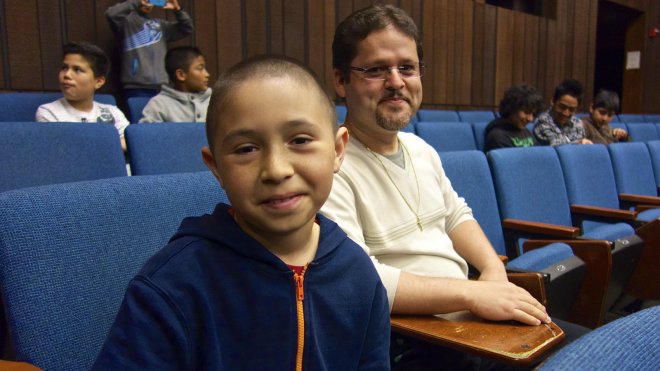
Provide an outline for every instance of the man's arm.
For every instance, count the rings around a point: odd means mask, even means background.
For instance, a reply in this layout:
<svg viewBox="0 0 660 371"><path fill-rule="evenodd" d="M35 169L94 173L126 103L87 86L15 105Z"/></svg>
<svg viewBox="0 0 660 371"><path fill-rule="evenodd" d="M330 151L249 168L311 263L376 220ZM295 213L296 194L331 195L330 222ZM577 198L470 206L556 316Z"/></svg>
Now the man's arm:
<svg viewBox="0 0 660 371"><path fill-rule="evenodd" d="M194 30L194 28L192 20L188 13L179 6L178 1L175 0L168 2L168 5L173 4L171 10L173 10L176 18L176 22L162 22L165 37L168 42L180 40L192 34Z"/></svg>
<svg viewBox="0 0 660 371"><path fill-rule="evenodd" d="M477 269L481 274L479 279L484 280L507 281L506 272L503 264L481 228L475 220L468 220L458 225L448 233L453 243L454 248L463 258Z"/></svg>
<svg viewBox="0 0 660 371"><path fill-rule="evenodd" d="M130 0L118 3L110 7L105 11L105 15L114 33L120 31L125 21L127 16L133 11L137 9L140 5L140 0Z"/></svg>

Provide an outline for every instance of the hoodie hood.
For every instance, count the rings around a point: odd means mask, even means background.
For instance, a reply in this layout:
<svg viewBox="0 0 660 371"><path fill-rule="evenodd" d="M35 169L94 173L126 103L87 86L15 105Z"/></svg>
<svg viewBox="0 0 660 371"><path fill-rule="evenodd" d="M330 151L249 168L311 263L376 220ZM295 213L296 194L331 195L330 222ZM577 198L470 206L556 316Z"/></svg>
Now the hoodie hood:
<svg viewBox="0 0 660 371"><path fill-rule="evenodd" d="M175 89L169 85L163 85L161 88L161 94L165 95L185 105L188 102L192 100L197 100L202 103L203 103L209 100L212 92L212 88L208 88L204 91L200 92L191 93L180 91Z"/></svg>
<svg viewBox="0 0 660 371"><path fill-rule="evenodd" d="M280 269L290 271L286 264L252 237L243 232L230 213L231 206L220 202L211 215L207 214L200 217L190 217L183 220L178 230L170 240L170 243L187 238L194 238L210 240L215 246L229 248L238 254L276 267ZM317 218L320 228L318 248L313 263L322 264L326 257L330 256L347 237L337 224L318 213Z"/></svg>

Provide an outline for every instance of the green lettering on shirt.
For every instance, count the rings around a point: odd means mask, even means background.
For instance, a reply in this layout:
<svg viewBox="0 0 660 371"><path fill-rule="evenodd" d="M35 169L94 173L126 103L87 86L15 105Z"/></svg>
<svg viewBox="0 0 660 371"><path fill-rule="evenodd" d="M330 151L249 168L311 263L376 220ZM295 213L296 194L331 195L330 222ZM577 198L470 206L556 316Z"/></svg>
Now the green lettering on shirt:
<svg viewBox="0 0 660 371"><path fill-rule="evenodd" d="M533 138L531 137L526 137L524 138L511 138L512 142L515 147L525 147L532 146L534 145Z"/></svg>

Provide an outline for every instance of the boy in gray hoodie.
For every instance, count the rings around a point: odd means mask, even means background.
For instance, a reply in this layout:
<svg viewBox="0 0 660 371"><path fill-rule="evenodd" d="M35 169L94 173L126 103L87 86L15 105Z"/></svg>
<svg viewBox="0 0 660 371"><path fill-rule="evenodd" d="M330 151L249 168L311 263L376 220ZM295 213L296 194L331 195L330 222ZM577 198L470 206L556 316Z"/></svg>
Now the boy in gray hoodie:
<svg viewBox="0 0 660 371"><path fill-rule="evenodd" d="M142 117L139 121L140 123L151 122L205 122L208 105L212 90L208 87L209 75L205 66L205 59L197 47L184 46L174 48L168 51L165 60L165 68L169 76L170 85L163 85L159 94L149 100L142 113Z"/></svg>

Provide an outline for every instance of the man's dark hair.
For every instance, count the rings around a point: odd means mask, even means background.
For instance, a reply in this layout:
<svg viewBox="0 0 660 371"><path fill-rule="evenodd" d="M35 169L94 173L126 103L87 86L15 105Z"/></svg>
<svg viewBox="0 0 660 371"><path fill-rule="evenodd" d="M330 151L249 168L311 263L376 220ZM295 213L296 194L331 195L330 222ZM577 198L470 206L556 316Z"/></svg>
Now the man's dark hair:
<svg viewBox="0 0 660 371"><path fill-rule="evenodd" d="M421 37L417 27L414 22L402 9L389 5L376 5L361 9L353 13L339 24L336 29L332 45L333 59L333 67L341 72L344 79L350 83L350 64L357 54L357 44L369 36L372 32L381 30L391 25L401 32L414 39L417 48L417 52L420 63L423 61L423 54Z"/></svg>
<svg viewBox="0 0 660 371"><path fill-rule="evenodd" d="M553 101L557 101L563 96L568 95L573 97L577 100L579 105L583 99L584 90L582 84L576 80L572 79L566 79L559 84L555 89L553 97Z"/></svg>
<svg viewBox="0 0 660 371"><path fill-rule="evenodd" d="M618 95L616 92L603 89L596 94L592 103L592 106L594 109L599 108L604 108L610 112L618 112L620 105L620 100Z"/></svg>
<svg viewBox="0 0 660 371"><path fill-rule="evenodd" d="M329 122L335 132L338 126L336 110L332 98L328 95L318 77L312 70L298 61L289 57L268 55L262 55L249 58L235 65L225 72L221 74L214 86L207 112L206 128L207 140L212 153L214 149L214 140L217 128L223 114L226 109L235 90L243 83L255 80L264 80L272 78L284 78L291 79L305 85L310 88L310 93L315 90L318 95L309 97L315 100L321 98L326 106Z"/></svg>
<svg viewBox="0 0 660 371"><path fill-rule="evenodd" d="M518 111L523 111L527 113L532 113L535 117L543 110L544 106L543 98L534 87L526 84L515 84L507 90L499 104L499 112L501 117L506 119L512 116Z"/></svg>
<svg viewBox="0 0 660 371"><path fill-rule="evenodd" d="M175 47L168 50L165 57L165 69L169 77L171 83L176 82L176 70L180 69L187 72L194 59L202 55L202 54L199 48L191 46L182 46L178 47Z"/></svg>
<svg viewBox="0 0 660 371"><path fill-rule="evenodd" d="M110 63L109 59L105 53L100 47L88 42L80 41L82 42L71 42L63 45L63 57L70 54L77 54L82 56L89 64L94 74L94 77L107 77L110 69Z"/></svg>

